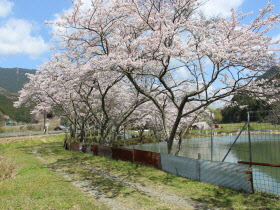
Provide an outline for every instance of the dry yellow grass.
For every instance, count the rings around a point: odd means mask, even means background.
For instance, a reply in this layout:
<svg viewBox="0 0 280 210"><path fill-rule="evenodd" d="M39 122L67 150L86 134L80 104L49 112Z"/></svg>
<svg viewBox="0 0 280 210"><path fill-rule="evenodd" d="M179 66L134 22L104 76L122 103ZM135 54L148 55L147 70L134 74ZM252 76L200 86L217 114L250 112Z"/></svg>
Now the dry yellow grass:
<svg viewBox="0 0 280 210"><path fill-rule="evenodd" d="M16 166L14 162L9 159L5 157L0 156L0 169L1 167L0 174L0 182L4 181L5 180L13 178L16 174L18 170L18 167Z"/></svg>
<svg viewBox="0 0 280 210"><path fill-rule="evenodd" d="M35 141L41 141L45 143L49 139L54 136L61 136L61 134L56 134L58 135L52 135L40 136L42 135L36 136L38 135L30 136L14 137L4 138L0 138L0 145L3 144L7 144L19 142Z"/></svg>

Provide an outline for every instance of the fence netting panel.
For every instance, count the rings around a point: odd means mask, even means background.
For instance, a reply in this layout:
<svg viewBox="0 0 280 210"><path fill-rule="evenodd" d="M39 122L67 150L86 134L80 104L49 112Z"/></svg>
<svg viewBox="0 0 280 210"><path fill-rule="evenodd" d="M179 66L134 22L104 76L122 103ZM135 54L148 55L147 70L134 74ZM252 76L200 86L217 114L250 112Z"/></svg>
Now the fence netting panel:
<svg viewBox="0 0 280 210"><path fill-rule="evenodd" d="M271 110L269 111L259 111L255 112L251 111L248 113L248 117L246 121L236 123L216 124L212 121L210 116L202 121L197 123L196 125L205 125L203 126L193 126L182 142L181 148L178 154L180 156L197 159L228 162L233 163L237 163L240 161L279 165L280 163L280 110ZM276 167L257 165L252 165L253 175L253 181L255 190L276 194L280 195L280 168ZM155 144L147 144L132 146L130 146L136 149L144 150L163 153L167 153L167 149L166 142L162 142ZM175 141L173 148L172 154L176 154L178 147L178 141Z"/></svg>
<svg viewBox="0 0 280 210"><path fill-rule="evenodd" d="M275 166L280 165L280 110L272 110L268 111L260 111L250 112L250 131L251 143L252 159L251 157L253 163L260 163L264 165L253 165L252 164L253 174L253 178L255 190L276 194L280 195L280 167L272 167Z"/></svg>

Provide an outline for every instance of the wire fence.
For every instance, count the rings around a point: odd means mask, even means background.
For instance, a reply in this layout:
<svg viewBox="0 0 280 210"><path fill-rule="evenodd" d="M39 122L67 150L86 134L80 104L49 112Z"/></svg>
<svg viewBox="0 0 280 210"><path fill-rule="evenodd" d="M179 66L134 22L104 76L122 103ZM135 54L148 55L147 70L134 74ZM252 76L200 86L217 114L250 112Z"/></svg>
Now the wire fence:
<svg viewBox="0 0 280 210"><path fill-rule="evenodd" d="M50 134L54 134L65 133L65 131L46 131L48 132L40 131L26 131L24 132L14 132L4 133L0 133L0 138L12 137L25 136L41 135Z"/></svg>
<svg viewBox="0 0 280 210"><path fill-rule="evenodd" d="M155 167L156 168L167 172L173 174L198 181L220 186L228 187L232 189L245 191L251 193L253 192L252 181L252 171L250 166L241 164L201 160L177 156L169 154L138 150L134 149L118 148L105 146L93 145L81 143L71 143L65 142L64 147L68 150L76 151L98 156L105 157L117 160L127 161L143 165Z"/></svg>
<svg viewBox="0 0 280 210"><path fill-rule="evenodd" d="M280 110L271 111L247 112L247 121L239 123L217 124L211 121L211 116L203 122L196 123L190 131L186 139L182 141L179 153L178 150L178 143L176 140L172 152L174 155L177 151L179 156L198 159L225 162L247 164L252 167L253 175L253 182L254 190L269 193L280 195ZM167 153L165 141L157 144L147 144L130 146L130 148L163 153Z"/></svg>

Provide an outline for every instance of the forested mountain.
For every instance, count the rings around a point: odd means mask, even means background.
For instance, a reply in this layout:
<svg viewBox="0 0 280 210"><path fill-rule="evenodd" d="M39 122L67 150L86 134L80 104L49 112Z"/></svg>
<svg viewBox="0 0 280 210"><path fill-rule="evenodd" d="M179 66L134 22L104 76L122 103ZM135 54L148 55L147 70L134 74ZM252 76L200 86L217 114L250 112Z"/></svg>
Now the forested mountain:
<svg viewBox="0 0 280 210"><path fill-rule="evenodd" d="M19 122L26 122L28 123L33 121L32 117L30 113L31 109L31 107L27 107L23 106L19 108L15 108L13 105L13 102L17 100L17 97L9 95L1 95L0 93L0 112L1 112L5 115L9 116L11 120Z"/></svg>
<svg viewBox="0 0 280 210"><path fill-rule="evenodd" d="M28 82L28 79L26 75L24 74L29 73L34 74L35 72L35 70L24 69L20 68L0 68L0 93L2 88L12 93L16 93L20 90L21 90L24 84L24 83Z"/></svg>
<svg viewBox="0 0 280 210"><path fill-rule="evenodd" d="M221 111L223 118L223 122L226 123L237 123L248 120L247 119L247 111L259 111L259 112L255 114L258 119L262 119L266 114L265 110L270 110L271 106L266 103L265 101L259 100L254 99L245 94L236 94L232 99L232 101L236 101L239 105L239 106L228 107L224 109ZM241 107L246 105L246 108L241 108Z"/></svg>
<svg viewBox="0 0 280 210"><path fill-rule="evenodd" d="M262 78L267 79L272 79L276 77L279 77L280 75L280 67L278 66L274 66L272 67L257 79L257 80L264 79Z"/></svg>
<svg viewBox="0 0 280 210"><path fill-rule="evenodd" d="M18 108L13 107L13 104L15 100L16 102L18 96L17 92L22 89L23 86L28 80L27 76L24 74L29 73L34 74L35 70L24 69L20 68L0 68L0 112L10 117L10 119L15 121L22 122L30 122L32 121L32 117L30 114L31 107L25 107L23 106L17 109Z"/></svg>
<svg viewBox="0 0 280 210"><path fill-rule="evenodd" d="M271 110L272 106L268 104L264 101L252 98L246 94L242 93L237 93L231 100L236 102L240 105L238 106L228 107L224 109L221 111L223 118L223 122L225 123L229 123L233 122L235 123L248 120L247 119L247 112L248 110L253 111L259 111L259 112L255 114L256 119L260 120L259 121L267 115L267 111L266 113L265 110ZM278 66L273 66L257 79L257 80L264 79L268 79L270 80L276 77L279 78L280 76L280 67ZM244 105L248 106L244 109L239 106L246 106Z"/></svg>

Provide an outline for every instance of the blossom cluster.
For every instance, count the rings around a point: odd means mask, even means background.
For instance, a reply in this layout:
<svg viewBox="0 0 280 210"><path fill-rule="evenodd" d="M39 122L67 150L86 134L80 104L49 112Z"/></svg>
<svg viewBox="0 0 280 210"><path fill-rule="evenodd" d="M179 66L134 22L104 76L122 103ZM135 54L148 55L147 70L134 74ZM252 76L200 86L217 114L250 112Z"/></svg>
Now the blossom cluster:
<svg viewBox="0 0 280 210"><path fill-rule="evenodd" d="M244 18L249 18L251 14L237 14L233 9L229 19L219 17L205 18L199 9L202 5L201 0L125 0L94 0L89 7L84 7L81 1L74 1L74 7L61 16L56 22L47 22L56 26L60 29L54 37L60 42L56 47L60 52L39 69L42 71L34 76L30 76L31 82L25 86L18 103L22 103L30 98L37 103L36 110L51 109L53 105L58 106L67 114L73 123L82 118L87 125L92 120L107 134L113 129L118 130L128 122L136 122L140 124L157 124L163 132L170 152L175 137L182 128L188 129L190 123L205 111L207 106L219 100L224 99L237 92L253 84L255 79L272 65L279 62L279 58L275 52L280 50L274 46L280 41L275 41L266 35L280 20L279 14L272 14L273 6L269 3L250 24L240 24Z"/></svg>

